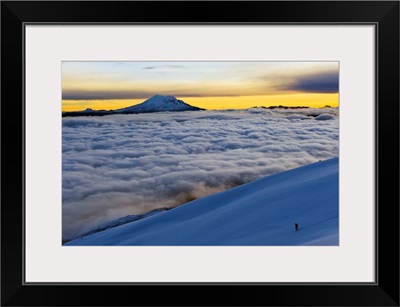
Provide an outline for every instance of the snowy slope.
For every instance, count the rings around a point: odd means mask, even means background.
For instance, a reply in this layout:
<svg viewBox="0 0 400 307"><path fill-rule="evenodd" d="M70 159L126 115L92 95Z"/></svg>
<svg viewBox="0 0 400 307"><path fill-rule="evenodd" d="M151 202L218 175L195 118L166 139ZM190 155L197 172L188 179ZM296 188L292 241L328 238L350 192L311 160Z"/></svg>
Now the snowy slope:
<svg viewBox="0 0 400 307"><path fill-rule="evenodd" d="M64 245L179 245L191 246L196 245L210 246L214 245L235 246L255 245L259 246L320 245L338 245L338 157L274 174L222 192L198 199L170 210L139 220L68 242ZM295 230L294 223L299 223L299 231Z"/></svg>
<svg viewBox="0 0 400 307"><path fill-rule="evenodd" d="M132 106L125 108L120 109L113 111L116 113L136 113L151 112L174 111L202 110L200 108L194 107L172 96L155 95L142 103Z"/></svg>
<svg viewBox="0 0 400 307"><path fill-rule="evenodd" d="M169 208L159 208L161 209L156 209L151 211L144 214L134 215L130 215L114 220L82 234L80 237L84 237L92 234L110 229L125 224L145 218L159 213L171 209Z"/></svg>

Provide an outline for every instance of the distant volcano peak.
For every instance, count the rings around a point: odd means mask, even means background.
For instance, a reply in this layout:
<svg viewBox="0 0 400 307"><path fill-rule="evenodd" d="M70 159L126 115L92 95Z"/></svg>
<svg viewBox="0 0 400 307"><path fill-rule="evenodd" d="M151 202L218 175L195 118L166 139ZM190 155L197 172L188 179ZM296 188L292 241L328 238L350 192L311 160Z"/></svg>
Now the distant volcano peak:
<svg viewBox="0 0 400 307"><path fill-rule="evenodd" d="M168 100L172 99L176 100L176 97L169 95L165 95L157 94L153 96L149 99L157 98L157 99L161 98L164 99L168 99Z"/></svg>
<svg viewBox="0 0 400 307"><path fill-rule="evenodd" d="M176 111L204 110L200 108L192 106L181 100L180 100L173 96L169 95L163 95L157 94L148 99L141 103L136 105L121 109L115 110L116 113L136 113L153 112Z"/></svg>
<svg viewBox="0 0 400 307"><path fill-rule="evenodd" d="M155 100L160 101L183 101L178 99L174 96L168 95L163 95L157 94L146 100L147 101L151 101Z"/></svg>
<svg viewBox="0 0 400 307"><path fill-rule="evenodd" d="M116 114L132 114L139 113L162 112L170 112L189 111L193 111L206 110L201 108L189 105L189 104L170 95L163 95L157 94L139 104L119 109L107 111L103 110L93 110L89 108L83 111L79 111L67 112L63 113L63 116L89 116L87 115L96 116L94 115L100 116Z"/></svg>

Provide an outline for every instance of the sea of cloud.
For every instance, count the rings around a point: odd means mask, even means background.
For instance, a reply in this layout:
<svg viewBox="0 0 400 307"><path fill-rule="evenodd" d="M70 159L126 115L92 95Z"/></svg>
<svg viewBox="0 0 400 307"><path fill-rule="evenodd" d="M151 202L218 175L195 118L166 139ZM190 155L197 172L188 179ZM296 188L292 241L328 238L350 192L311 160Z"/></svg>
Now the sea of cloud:
<svg viewBox="0 0 400 307"><path fill-rule="evenodd" d="M72 239L111 220L131 214L141 214L157 208L177 206L194 199L234 187L258 178L339 155L339 108L307 109L273 109L253 108L246 110L202 111L116 115L97 117L63 117L62 122L62 223L64 241Z"/></svg>

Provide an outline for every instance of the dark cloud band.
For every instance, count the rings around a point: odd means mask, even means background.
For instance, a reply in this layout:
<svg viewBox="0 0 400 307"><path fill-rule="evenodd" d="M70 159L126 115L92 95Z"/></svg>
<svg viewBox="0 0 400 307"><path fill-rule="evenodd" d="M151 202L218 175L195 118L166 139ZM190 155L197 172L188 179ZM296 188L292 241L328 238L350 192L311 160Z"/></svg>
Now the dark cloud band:
<svg viewBox="0 0 400 307"><path fill-rule="evenodd" d="M285 90L289 90L294 91L312 93L338 93L339 89L339 76L337 72L330 72L326 73L323 73L306 76L298 77L295 81L284 87Z"/></svg>

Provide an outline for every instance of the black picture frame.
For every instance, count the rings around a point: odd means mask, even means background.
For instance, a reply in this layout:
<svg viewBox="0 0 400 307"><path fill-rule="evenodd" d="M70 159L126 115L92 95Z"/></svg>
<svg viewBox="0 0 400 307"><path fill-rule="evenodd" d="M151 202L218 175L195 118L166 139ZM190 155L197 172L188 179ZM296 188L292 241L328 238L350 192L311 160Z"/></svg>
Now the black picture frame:
<svg viewBox="0 0 400 307"><path fill-rule="evenodd" d="M222 306L399 306L399 1L212 1L8 1L1 1L1 222L1 306ZM24 242L23 238L24 220L23 212L25 184L24 179L24 145L25 139L24 120L24 25L32 22L47 24L91 23L149 23L182 24L195 23L230 24L245 23L324 24L372 24L376 26L376 166L376 282L365 284L340 283L336 284L281 284L243 283L221 284L217 283L159 284L51 284L29 285L24 282Z"/></svg>

